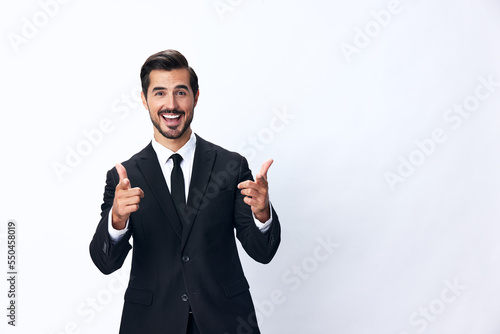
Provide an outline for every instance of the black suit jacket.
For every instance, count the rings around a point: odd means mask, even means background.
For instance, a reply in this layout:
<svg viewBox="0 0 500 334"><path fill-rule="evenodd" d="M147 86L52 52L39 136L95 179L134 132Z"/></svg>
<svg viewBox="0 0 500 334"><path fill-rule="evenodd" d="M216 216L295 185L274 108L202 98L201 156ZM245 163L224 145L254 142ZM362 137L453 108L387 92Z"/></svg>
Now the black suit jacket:
<svg viewBox="0 0 500 334"><path fill-rule="evenodd" d="M108 171L102 207L101 219L90 245L90 254L95 265L105 274L110 274L121 267L131 247L129 240L133 236L132 265L128 287L126 291L120 330L121 334L159 333L185 334L187 327L188 314L191 309L201 333L215 334L259 333L248 283L244 275L237 251L234 231L246 252L258 262L267 263L273 258L280 242L280 226L277 214L273 211L273 221L268 231L264 234L255 226L249 206L243 202L243 196L237 188L238 183L252 178L246 159L239 155L208 142L197 136L196 148L185 217L178 217L155 152L151 144L123 164L133 187L140 187L146 196L141 200L139 210L130 215L129 230L119 242L113 245L108 232L108 215L113 203L115 188L120 179L115 168Z"/></svg>

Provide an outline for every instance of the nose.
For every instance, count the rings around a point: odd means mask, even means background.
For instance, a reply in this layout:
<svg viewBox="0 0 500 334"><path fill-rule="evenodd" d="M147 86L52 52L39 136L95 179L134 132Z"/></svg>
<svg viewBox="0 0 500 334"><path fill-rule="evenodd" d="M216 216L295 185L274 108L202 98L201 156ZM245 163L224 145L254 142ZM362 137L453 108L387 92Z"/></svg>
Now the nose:
<svg viewBox="0 0 500 334"><path fill-rule="evenodd" d="M165 103L165 108L169 110L178 109L178 104L175 95L171 94L167 94L167 95Z"/></svg>

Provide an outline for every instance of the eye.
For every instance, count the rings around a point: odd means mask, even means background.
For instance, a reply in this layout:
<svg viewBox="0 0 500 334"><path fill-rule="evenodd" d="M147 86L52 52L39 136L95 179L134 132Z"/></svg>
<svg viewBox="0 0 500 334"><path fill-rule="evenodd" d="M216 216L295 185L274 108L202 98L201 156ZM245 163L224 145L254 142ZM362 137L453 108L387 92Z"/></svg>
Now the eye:
<svg viewBox="0 0 500 334"><path fill-rule="evenodd" d="M186 92L182 91L178 91L177 94L178 95L183 96L187 95Z"/></svg>
<svg viewBox="0 0 500 334"><path fill-rule="evenodd" d="M163 92L159 91L157 92L156 92L155 96L162 96L165 94Z"/></svg>

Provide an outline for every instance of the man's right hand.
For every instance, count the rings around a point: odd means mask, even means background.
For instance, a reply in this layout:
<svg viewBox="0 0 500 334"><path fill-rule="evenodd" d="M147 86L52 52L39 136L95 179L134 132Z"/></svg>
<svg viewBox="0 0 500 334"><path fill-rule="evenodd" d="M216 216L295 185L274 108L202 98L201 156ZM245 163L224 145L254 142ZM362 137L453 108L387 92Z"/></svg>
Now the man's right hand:
<svg viewBox="0 0 500 334"><path fill-rule="evenodd" d="M119 177L119 182L115 190L112 212L112 225L114 229L119 230L124 229L131 213L137 211L139 208L139 201L144 197L144 193L139 187L131 188L131 183L127 176L127 171L121 163L115 164Z"/></svg>

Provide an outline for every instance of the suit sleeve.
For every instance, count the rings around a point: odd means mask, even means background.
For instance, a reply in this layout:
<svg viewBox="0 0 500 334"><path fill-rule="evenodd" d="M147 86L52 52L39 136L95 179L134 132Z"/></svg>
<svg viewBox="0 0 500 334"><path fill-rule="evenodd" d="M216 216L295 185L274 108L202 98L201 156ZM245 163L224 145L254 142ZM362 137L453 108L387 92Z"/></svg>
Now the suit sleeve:
<svg viewBox="0 0 500 334"><path fill-rule="evenodd" d="M92 260L101 272L105 274L110 274L121 267L128 253L132 247L129 242L131 234L131 228L127 232L119 241L115 243L112 241L108 231L108 216L113 204L115 189L117 184L118 176L116 171L114 168L107 172L106 183L103 199L103 203L101 206L101 218L89 247Z"/></svg>
<svg viewBox="0 0 500 334"><path fill-rule="evenodd" d="M264 233L259 230L254 221L250 206L243 201L244 195L238 190L235 199L234 218L237 237L248 255L258 262L266 264L270 262L274 256L280 243L281 237L281 230L278 216L273 207L271 206L273 220L268 230ZM242 157L239 170L238 183L247 180L253 180L253 178L246 159Z"/></svg>

